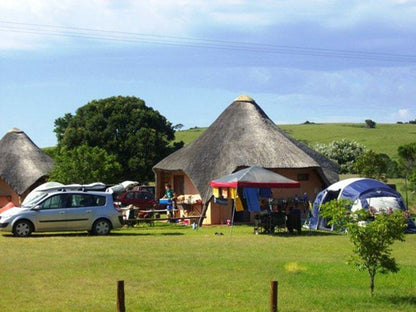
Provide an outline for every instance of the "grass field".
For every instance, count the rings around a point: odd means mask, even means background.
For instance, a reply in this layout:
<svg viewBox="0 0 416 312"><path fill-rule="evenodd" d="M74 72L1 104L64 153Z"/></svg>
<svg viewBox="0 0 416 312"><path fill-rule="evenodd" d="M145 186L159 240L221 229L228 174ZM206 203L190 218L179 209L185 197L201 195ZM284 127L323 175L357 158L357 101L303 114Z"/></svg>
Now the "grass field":
<svg viewBox="0 0 416 312"><path fill-rule="evenodd" d="M377 124L375 129L370 129L364 128L364 124L340 123L331 123L329 124L309 124L287 125L279 125L280 128L297 140L313 147L318 143L327 144L344 138L357 141L357 142L378 153L386 153L390 158L398 160L397 151L398 147L405 144L416 142L416 125L412 124ZM184 141L187 145L201 135L207 128L197 128L176 132L176 141Z"/></svg>
<svg viewBox="0 0 416 312"><path fill-rule="evenodd" d="M375 297L370 298L367 275L346 264L351 253L352 247L346 236L322 233L287 236L253 235L253 229L248 226L234 226L231 233L229 226L203 227L196 231L180 225L158 224L154 228L147 225L115 231L108 237L97 237L73 233L36 235L26 239L20 239L7 235L0 235L2 278L0 284L0 311L116 311L116 285L118 280L125 280L126 311L269 311L270 280L279 281L279 311L410 311L416 309L416 235L406 235L406 241L394 244L393 253L401 269L397 274L380 275L376 277Z"/></svg>

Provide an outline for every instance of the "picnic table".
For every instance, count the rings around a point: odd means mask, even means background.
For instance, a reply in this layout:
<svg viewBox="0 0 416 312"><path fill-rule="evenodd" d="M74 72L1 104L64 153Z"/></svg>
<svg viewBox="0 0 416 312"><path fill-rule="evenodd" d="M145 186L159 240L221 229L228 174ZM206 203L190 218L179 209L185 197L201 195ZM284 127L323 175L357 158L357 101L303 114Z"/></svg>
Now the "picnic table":
<svg viewBox="0 0 416 312"><path fill-rule="evenodd" d="M148 223L153 226L155 221L163 221L176 222L189 220L189 225L194 222L198 223L201 217L200 215L184 215L176 217L177 216L169 217L161 217L161 215L167 214L168 210L166 209L155 209L143 210L137 207L128 206L120 209L125 212L130 212L125 214L126 218L123 219L125 225L129 226L133 226L140 223ZM182 209L173 209L174 212L180 211ZM131 210L134 213L130 213Z"/></svg>

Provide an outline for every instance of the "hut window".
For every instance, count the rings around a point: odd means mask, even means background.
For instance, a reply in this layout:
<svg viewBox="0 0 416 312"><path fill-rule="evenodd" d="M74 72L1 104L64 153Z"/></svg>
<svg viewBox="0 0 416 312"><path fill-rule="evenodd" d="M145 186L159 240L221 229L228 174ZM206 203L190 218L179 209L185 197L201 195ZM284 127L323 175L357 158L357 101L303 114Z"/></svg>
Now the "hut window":
<svg viewBox="0 0 416 312"><path fill-rule="evenodd" d="M309 174L305 173L301 173L297 175L297 181L308 181L309 179Z"/></svg>

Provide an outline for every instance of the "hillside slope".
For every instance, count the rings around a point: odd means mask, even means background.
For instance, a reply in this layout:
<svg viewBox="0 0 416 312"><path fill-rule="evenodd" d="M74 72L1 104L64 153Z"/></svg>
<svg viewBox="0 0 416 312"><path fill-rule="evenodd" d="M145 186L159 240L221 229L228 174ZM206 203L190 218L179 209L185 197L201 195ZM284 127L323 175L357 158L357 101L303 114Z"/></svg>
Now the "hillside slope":
<svg viewBox="0 0 416 312"><path fill-rule="evenodd" d="M372 129L365 128L363 124L341 123L332 123L330 124L310 124L288 125L279 125L279 127L285 131L291 136L297 140L312 147L319 143L327 144L333 141L345 138L356 141L377 153L386 153L391 159L398 159L397 150L399 146L413 142L416 142L416 125L412 124L377 124L376 128ZM200 136L206 128L195 128L187 130L176 132L176 141L183 141L188 144Z"/></svg>

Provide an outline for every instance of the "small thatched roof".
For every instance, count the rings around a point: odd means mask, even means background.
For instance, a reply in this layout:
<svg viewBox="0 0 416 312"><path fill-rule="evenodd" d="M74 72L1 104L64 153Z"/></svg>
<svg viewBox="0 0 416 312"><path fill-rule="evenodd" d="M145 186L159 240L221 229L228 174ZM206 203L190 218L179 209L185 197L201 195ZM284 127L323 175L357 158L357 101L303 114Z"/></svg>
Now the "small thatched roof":
<svg viewBox="0 0 416 312"><path fill-rule="evenodd" d="M53 160L47 155L37 146L32 141L23 131L13 128L0 140L0 178L6 182L17 194L21 195L38 181L47 176L49 171L53 169Z"/></svg>
<svg viewBox="0 0 416 312"><path fill-rule="evenodd" d="M154 166L153 170L157 173L163 170L174 171L181 170L186 173L200 193L202 198L206 202L210 197L212 192L209 186L210 181L233 172L238 168L244 166L258 166L266 168L316 168L324 183L328 185L338 181L338 168L336 164L314 150L290 137L282 130L276 126L252 98L244 95L237 98L198 139L167 157Z"/></svg>

